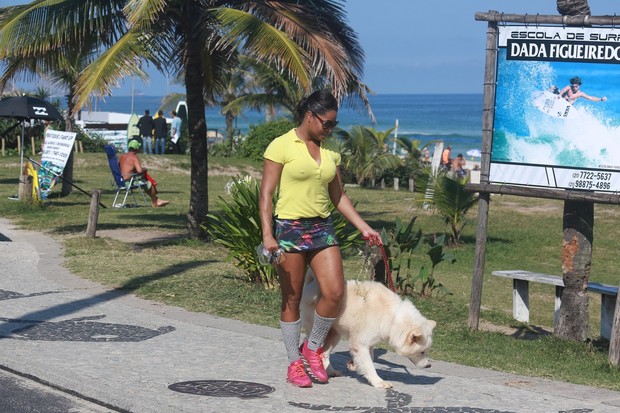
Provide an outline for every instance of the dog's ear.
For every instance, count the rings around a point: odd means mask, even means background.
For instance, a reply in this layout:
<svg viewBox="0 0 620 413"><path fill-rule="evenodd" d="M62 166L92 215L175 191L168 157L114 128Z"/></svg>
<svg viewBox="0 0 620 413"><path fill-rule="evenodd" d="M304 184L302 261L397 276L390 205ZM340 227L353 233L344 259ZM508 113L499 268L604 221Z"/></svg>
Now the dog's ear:
<svg viewBox="0 0 620 413"><path fill-rule="evenodd" d="M408 338L408 342L412 344L418 343L422 341L423 341L423 337L421 329L415 328L410 331Z"/></svg>
<svg viewBox="0 0 620 413"><path fill-rule="evenodd" d="M426 341L426 338L424 333L424 329L420 327L414 327L409 333L407 338L409 343L413 344L418 343L422 343ZM436 322L432 320L427 320L426 322L431 332L435 328Z"/></svg>

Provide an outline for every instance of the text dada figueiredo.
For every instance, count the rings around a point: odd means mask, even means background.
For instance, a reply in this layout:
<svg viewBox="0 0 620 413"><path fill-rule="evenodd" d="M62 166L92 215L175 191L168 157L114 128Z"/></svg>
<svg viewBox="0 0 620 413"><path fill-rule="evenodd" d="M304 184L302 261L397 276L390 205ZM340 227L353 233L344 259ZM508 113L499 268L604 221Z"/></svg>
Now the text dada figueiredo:
<svg viewBox="0 0 620 413"><path fill-rule="evenodd" d="M548 33L524 32L513 32L507 42L507 60L549 60L601 62L620 63L620 34L582 33L570 33L566 40ZM530 37L525 34L532 34Z"/></svg>

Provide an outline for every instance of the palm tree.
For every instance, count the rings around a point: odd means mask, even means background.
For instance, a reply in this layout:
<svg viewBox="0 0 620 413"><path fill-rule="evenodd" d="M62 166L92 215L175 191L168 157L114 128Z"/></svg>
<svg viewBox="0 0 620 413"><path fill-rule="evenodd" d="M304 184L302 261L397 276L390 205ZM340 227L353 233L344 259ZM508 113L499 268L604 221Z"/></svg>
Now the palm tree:
<svg viewBox="0 0 620 413"><path fill-rule="evenodd" d="M296 105L303 96L304 92L294 81L269 64L243 56L245 66L252 76L251 86L247 88L247 92L232 99L223 107L222 111L231 111L240 112L244 109L265 110L266 114L266 120L273 120L277 108L281 108L291 115L295 113Z"/></svg>
<svg viewBox="0 0 620 413"><path fill-rule="evenodd" d="M179 101L185 101L186 97L184 93L173 92L163 97L160 104L160 109L164 111L164 112L168 112L175 109Z"/></svg>
<svg viewBox="0 0 620 413"><path fill-rule="evenodd" d="M478 203L478 194L465 190L465 181L461 179L451 177L444 173L440 173L435 177L435 181L433 197L433 204L443 218L445 223L450 227L452 244L457 246L460 242L460 238L463 229L466 224L465 217L468 211Z"/></svg>
<svg viewBox="0 0 620 413"><path fill-rule="evenodd" d="M28 5L15 7L15 12L0 19L0 58L12 57L27 58L58 49L59 45L81 44L82 39L97 35L102 53L80 74L75 101L76 109L84 105L92 94L107 96L115 85L128 75L145 75L141 68L143 63L150 63L163 73L183 76L186 89L191 162L191 191L187 228L191 238L207 238L205 224L208 211L208 159L206 133L205 98L215 91L225 72L233 67L238 54L242 53L273 65L291 77L306 93L310 92L315 80L321 78L321 86L329 87L338 100L355 94L368 109L367 88L360 82L363 60L363 53L353 30L346 24L344 10L338 0L317 0L310 2L283 0L260 2L235 0L58 0L54 2L35 1Z"/></svg>
<svg viewBox="0 0 620 413"><path fill-rule="evenodd" d="M343 149L344 147L343 162L344 168L352 173L356 178L357 184L362 184L368 179L373 179L382 171L401 166L404 162L397 156L392 154L387 151L387 140L393 129L393 128L383 132L377 131L375 129L363 126L355 126L349 131L340 130L336 133L338 137L344 141Z"/></svg>
<svg viewBox="0 0 620 413"><path fill-rule="evenodd" d="M564 200L563 223L562 274L565 288L562 293L562 300L554 333L557 337L583 342L589 337L589 307L587 289L587 285L590 275L594 230L594 207L592 203L574 200ZM559 13L563 15L590 15L591 13L587 0L557 0L557 8Z"/></svg>
<svg viewBox="0 0 620 413"><path fill-rule="evenodd" d="M562 15L574 16L583 15L590 15L591 13L588 2L587 0L556 0L557 8L558 12Z"/></svg>
<svg viewBox="0 0 620 413"><path fill-rule="evenodd" d="M221 113L224 115L226 124L226 138L228 142L228 154L232 153L235 131L234 124L237 117L243 113L243 106L231 104L237 100L240 96L244 96L255 92L256 84L251 64L251 59L243 55L238 58L239 65L225 76L225 81L222 86L222 90L216 93L218 102L221 107Z"/></svg>
<svg viewBox="0 0 620 413"><path fill-rule="evenodd" d="M74 99L79 73L93 60L95 44L94 38L86 39L82 44L69 47L64 47L48 52L21 58L10 54L5 60L4 70L0 76L0 90L5 90L6 86L16 79L28 79L38 76L47 78L58 87L68 91L67 97L68 115L65 120L65 130L74 132L73 116L75 112ZM70 183L73 179L73 152L71 152L66 164L63 175L61 195L66 196L71 193L72 187ZM9 22L17 10L2 13ZM39 96L46 99L50 96Z"/></svg>
<svg viewBox="0 0 620 413"><path fill-rule="evenodd" d="M416 179L415 191L424 195L421 201L425 208L430 204L441 215L445 223L450 229L450 242L454 245L459 244L462 231L466 223L466 213L479 202L479 197L477 193L465 191L465 186L468 181L468 177L460 178L451 176L448 172L438 170L434 172L430 166L421 167L417 172Z"/></svg>

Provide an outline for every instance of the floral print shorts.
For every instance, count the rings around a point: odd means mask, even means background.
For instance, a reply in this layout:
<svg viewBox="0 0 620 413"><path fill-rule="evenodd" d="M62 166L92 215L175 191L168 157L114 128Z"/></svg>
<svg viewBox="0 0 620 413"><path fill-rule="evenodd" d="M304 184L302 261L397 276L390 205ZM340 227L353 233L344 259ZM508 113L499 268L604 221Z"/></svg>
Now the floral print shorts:
<svg viewBox="0 0 620 413"><path fill-rule="evenodd" d="M286 219L275 219L275 236L281 248L288 252L299 252L320 249L339 244L335 232L331 217L323 218L318 217L314 218Z"/></svg>

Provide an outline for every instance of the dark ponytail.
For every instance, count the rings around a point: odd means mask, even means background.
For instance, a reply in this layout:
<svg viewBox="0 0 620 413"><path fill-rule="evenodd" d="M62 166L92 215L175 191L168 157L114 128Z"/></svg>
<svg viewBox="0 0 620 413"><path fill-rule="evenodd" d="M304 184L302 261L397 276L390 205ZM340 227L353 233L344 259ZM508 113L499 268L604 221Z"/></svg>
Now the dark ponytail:
<svg viewBox="0 0 620 413"><path fill-rule="evenodd" d="M338 102L334 96L328 90L320 90L314 92L310 95L301 99L297 106L297 122L301 123L307 111L313 112L319 115L324 114L329 111L338 111Z"/></svg>

